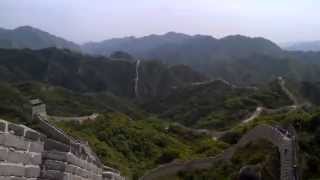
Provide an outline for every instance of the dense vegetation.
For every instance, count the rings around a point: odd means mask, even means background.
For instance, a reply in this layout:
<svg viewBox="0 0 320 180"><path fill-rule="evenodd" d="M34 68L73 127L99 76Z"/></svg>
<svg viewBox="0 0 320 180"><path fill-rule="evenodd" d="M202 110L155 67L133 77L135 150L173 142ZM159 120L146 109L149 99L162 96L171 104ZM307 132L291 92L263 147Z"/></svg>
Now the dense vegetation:
<svg viewBox="0 0 320 180"><path fill-rule="evenodd" d="M47 110L50 115L75 116L88 115L94 113L100 113L99 119L94 122L85 122L84 124L59 122L57 125L73 136L89 142L97 153L105 163L113 167L120 168L123 173L135 177L140 176L146 169L150 169L160 164L169 162L175 159L187 159L205 156L211 156L215 155L225 148L226 144L211 140L208 136L189 134L184 133L182 129L176 128L174 131L167 128L168 124L158 119L152 119L141 109L124 98L120 98L108 93L86 94L77 93L60 87L54 87L39 83L30 83L8 84L0 84L0 96L3 103L0 107L1 118L11 121L25 124L31 127L38 128L31 119L31 109L29 103L29 99L35 97L42 99L47 105Z"/></svg>
<svg viewBox="0 0 320 180"><path fill-rule="evenodd" d="M228 138L221 138L232 144L236 142L244 133L253 128L258 124L266 123L267 124L272 124L278 126L287 127L292 124L298 133L299 155L299 162L298 167L301 171L302 179L320 179L320 165L319 167L320 159L319 154L320 150L319 141L320 110L316 108L314 109L301 109L285 113L265 115L261 116L249 124L236 126L232 131L227 134ZM182 179L192 180L197 179L236 179L240 176L247 176L247 178L262 175L262 179L279 179L279 153L276 147L265 141L260 141L249 144L245 147L237 151L230 163L224 162L213 164L211 169L203 171L187 172L182 172L174 177L164 177L164 178L177 180ZM239 173L241 169L244 173ZM243 171L246 169L250 169L247 171Z"/></svg>
<svg viewBox="0 0 320 180"><path fill-rule="evenodd" d="M152 119L130 120L126 117L117 113L106 113L94 122L87 122L82 124L61 122L58 125L74 136L82 138L88 141L105 163L112 166L120 169L125 173L135 179L139 177L148 169L156 167L157 165L170 162L176 159L190 159L198 157L213 156L217 154L227 146L223 143L214 141L209 137L205 136L199 136L184 134L178 131L171 131L166 128L166 124Z"/></svg>
<svg viewBox="0 0 320 180"><path fill-rule="evenodd" d="M122 52L114 53L111 58L88 56L66 50L60 50L52 48L37 51L27 50L0 50L0 116L4 119L28 125L37 128L31 120L31 110L28 100L35 97L42 99L47 105L48 113L52 115L71 116L88 115L94 113L101 114L97 120L80 124L72 122L53 122L71 135L88 141L105 164L118 168L129 177L137 178L147 170L176 159L191 159L201 157L214 156L230 145L234 144L246 132L258 124L264 123L275 124L285 127L292 123L298 132L301 160L300 166L303 171L303 179L315 179L320 178L320 148L319 144L320 130L320 111L316 108L320 103L320 90L319 83L295 81L305 79L315 80L318 74L318 66L296 60L272 58L268 56L254 55L249 58L243 57L241 61L232 60L220 62L222 67L221 72L234 82L241 80L253 84L257 81L262 84L255 87L236 87L222 81L214 81L202 84L198 82L209 80L207 77L185 65L170 66L157 61L151 61L141 62L139 87L142 97L134 100L134 84L136 61L132 60L126 60L130 55ZM269 143L262 142L255 144L251 144L237 153L230 164L222 162L208 171L190 172L183 172L174 179L227 179L239 177L239 170L244 167L252 168L268 179L274 179L279 176L277 170L279 165L277 153ZM301 102L307 101L308 106L293 111L262 115L255 120L245 125L239 125L240 121L252 114L258 105L270 108L277 108L293 104L281 89L277 81L266 83L260 80L274 79L283 74L294 78L288 84L289 89L297 96ZM217 141L207 135L194 133L180 126L171 126L177 122L192 128L208 128L216 130L230 130ZM220 77L220 72L216 69L215 76Z"/></svg>
<svg viewBox="0 0 320 180"><path fill-rule="evenodd" d="M0 49L0 81L9 82L14 82L37 81L55 86L59 86L79 92L110 92L118 96L130 97L134 97L134 81L136 74L136 61L120 59L111 59L103 57L95 57L83 55L65 50L60 50L53 48L35 51L29 50L8 50ZM143 97L147 98L151 96L160 96L168 93L172 87L191 82L205 80L204 76L194 71L190 68L182 66L176 66L170 67L162 63L154 61L142 62L139 69L140 73L139 88Z"/></svg>
<svg viewBox="0 0 320 180"><path fill-rule="evenodd" d="M205 128L222 129L229 128L246 118L254 112L258 106L262 106L270 108L276 108L287 105L292 105L290 101L280 88L276 80L267 86L263 86L256 88L240 88L234 87L222 81L215 81L206 84L190 86L176 89L176 91L164 98L157 98L145 103L143 106L147 111L157 114L159 117L167 119L170 121L179 122L185 125L200 128Z"/></svg>

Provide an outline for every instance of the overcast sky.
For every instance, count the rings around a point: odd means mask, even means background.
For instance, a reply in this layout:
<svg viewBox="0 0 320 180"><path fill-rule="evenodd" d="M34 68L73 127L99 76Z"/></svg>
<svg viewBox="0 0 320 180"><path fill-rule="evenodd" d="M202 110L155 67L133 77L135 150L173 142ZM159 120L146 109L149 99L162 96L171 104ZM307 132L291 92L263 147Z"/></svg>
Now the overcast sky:
<svg viewBox="0 0 320 180"><path fill-rule="evenodd" d="M207 34L219 38L227 35L236 34L241 34L251 36L262 36L277 42L313 40L320 40L320 0L0 0L0 27L12 29L24 25L30 25L67 39L80 43L88 41L99 41L115 37L120 37L132 35L137 36L142 36L150 34L161 34L169 31L173 31L191 34Z"/></svg>

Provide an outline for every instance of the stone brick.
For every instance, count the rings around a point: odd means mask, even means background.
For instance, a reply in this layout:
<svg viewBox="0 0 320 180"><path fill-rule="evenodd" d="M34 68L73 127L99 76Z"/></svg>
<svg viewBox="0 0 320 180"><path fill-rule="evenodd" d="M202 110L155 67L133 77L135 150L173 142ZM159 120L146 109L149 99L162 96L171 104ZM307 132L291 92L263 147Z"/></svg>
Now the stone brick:
<svg viewBox="0 0 320 180"><path fill-rule="evenodd" d="M19 150L25 150L23 151L27 150L27 142L23 139L20 137L10 134L2 134L5 136L4 143L2 145L9 147L12 147ZM1 140L0 141L1 144ZM1 139L1 136L0 138Z"/></svg>
<svg viewBox="0 0 320 180"><path fill-rule="evenodd" d="M22 164L25 160L25 158L26 154L22 152L18 152L9 150L7 156L8 154L7 159L7 161L11 163L20 163Z"/></svg>
<svg viewBox="0 0 320 180"><path fill-rule="evenodd" d="M41 137L40 133L30 130L26 130L25 134L25 138L36 141L39 141Z"/></svg>
<svg viewBox="0 0 320 180"><path fill-rule="evenodd" d="M68 145L62 143L52 139L48 139L45 141L44 148L44 149L48 151L52 151L57 150L55 151L69 152L69 148L70 149Z"/></svg>
<svg viewBox="0 0 320 180"><path fill-rule="evenodd" d="M0 161L4 161L7 160L8 153L8 149L6 148L1 148L0 151Z"/></svg>
<svg viewBox="0 0 320 180"><path fill-rule="evenodd" d="M24 164L31 165L40 165L42 162L42 154L26 153L25 158Z"/></svg>
<svg viewBox="0 0 320 180"><path fill-rule="evenodd" d="M4 164L0 164L0 176L15 176L22 177L24 176L25 170L23 166L8 164L2 163Z"/></svg>
<svg viewBox="0 0 320 180"><path fill-rule="evenodd" d="M66 168L66 172L73 174L76 174L76 171L77 167L73 165L69 164L68 164Z"/></svg>
<svg viewBox="0 0 320 180"><path fill-rule="evenodd" d="M27 180L27 178L23 177L10 177L10 180ZM29 179L28 178L28 180L29 180Z"/></svg>
<svg viewBox="0 0 320 180"><path fill-rule="evenodd" d="M47 137L58 141L63 143L68 144L70 143L70 141L69 137L68 137L59 130L53 126L46 122L42 121L41 120L39 126L42 131L45 132Z"/></svg>
<svg viewBox="0 0 320 180"><path fill-rule="evenodd" d="M43 154L43 158L46 159L60 161L67 161L68 152L64 152L50 151L45 151Z"/></svg>
<svg viewBox="0 0 320 180"><path fill-rule="evenodd" d="M81 168L80 167L76 167L75 173L77 176L81 176Z"/></svg>
<svg viewBox="0 0 320 180"><path fill-rule="evenodd" d="M25 170L25 177L28 178L36 178L40 176L40 167L36 166L28 166L30 167L26 167Z"/></svg>
<svg viewBox="0 0 320 180"><path fill-rule="evenodd" d="M45 160L43 164L43 167L44 165L45 169L52 170L65 171L67 166L67 164L66 163L62 161L46 160Z"/></svg>
<svg viewBox="0 0 320 180"><path fill-rule="evenodd" d="M31 152L42 153L44 150L44 143L42 142L30 142L29 151Z"/></svg>
<svg viewBox="0 0 320 180"><path fill-rule="evenodd" d="M1 132L5 132L6 127L6 123L5 122L1 122L0 120L0 130Z"/></svg>
<svg viewBox="0 0 320 180"><path fill-rule="evenodd" d="M41 177L42 179L55 180L68 180L68 174L64 172L53 170L44 170L42 171L41 172Z"/></svg>
<svg viewBox="0 0 320 180"><path fill-rule="evenodd" d="M68 155L67 153L67 162L74 165L79 166L78 163L79 165L78 160L78 158L73 154L69 153Z"/></svg>
<svg viewBox="0 0 320 180"><path fill-rule="evenodd" d="M11 177L8 177L0 176L0 180L11 180Z"/></svg>
<svg viewBox="0 0 320 180"><path fill-rule="evenodd" d="M25 135L24 134L24 127L14 124L10 124L12 123L8 124L8 130L9 132L12 131L14 132L14 135L21 136Z"/></svg>

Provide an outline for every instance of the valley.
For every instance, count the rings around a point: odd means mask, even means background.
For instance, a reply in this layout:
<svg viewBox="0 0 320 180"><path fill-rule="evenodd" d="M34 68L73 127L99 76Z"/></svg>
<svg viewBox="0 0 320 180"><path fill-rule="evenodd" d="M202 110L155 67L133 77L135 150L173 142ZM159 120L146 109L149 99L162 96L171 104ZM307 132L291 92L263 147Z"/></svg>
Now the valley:
<svg viewBox="0 0 320 180"><path fill-rule="evenodd" d="M316 179L320 177L319 136L319 117L320 91L318 79L320 72L319 54L314 52L294 52L283 50L274 43L264 38L252 38L238 35L217 39L210 36L198 35L193 36L173 32L162 35L153 35L140 38L121 38L86 44L82 46L29 27L23 27L13 30L5 30L6 42L0 50L0 118L5 120L7 124L19 124L45 134L44 147L53 139L56 143L53 148L61 147L65 151L75 143L80 142L89 158L94 153L101 163L97 166L107 174L113 174L117 177L136 180L141 179L238 179L242 177L262 177L266 179L296 180L301 179ZM36 34L45 39L48 44L39 44L39 39L33 38L33 43L25 44L19 37L21 32L32 35ZM46 113L33 112L34 106L30 105L30 99L40 99L45 105ZM80 165L75 165L84 171L90 171ZM69 176L79 176L66 170ZM10 39L15 46L7 46ZM38 169L44 171L43 167L40 162ZM103 173L98 172L96 176L103 177ZM51 131L44 130L43 125ZM81 177L88 176L83 173Z"/></svg>

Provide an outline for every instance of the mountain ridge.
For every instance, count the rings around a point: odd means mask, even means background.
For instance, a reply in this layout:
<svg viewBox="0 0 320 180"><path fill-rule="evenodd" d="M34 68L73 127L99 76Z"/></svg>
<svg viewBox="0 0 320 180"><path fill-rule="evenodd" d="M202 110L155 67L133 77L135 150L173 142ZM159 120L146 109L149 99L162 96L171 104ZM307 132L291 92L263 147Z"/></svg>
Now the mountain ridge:
<svg viewBox="0 0 320 180"><path fill-rule="evenodd" d="M52 47L54 47L62 49L69 49L78 52L82 51L81 50L80 46L70 41L54 35L40 29L29 26L21 26L14 29L1 29L0 32L0 47L9 49L14 48L21 49L25 48L34 49L34 50L47 48Z"/></svg>

